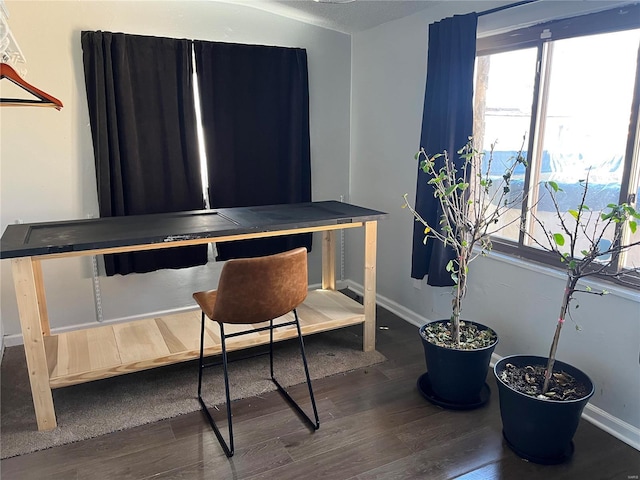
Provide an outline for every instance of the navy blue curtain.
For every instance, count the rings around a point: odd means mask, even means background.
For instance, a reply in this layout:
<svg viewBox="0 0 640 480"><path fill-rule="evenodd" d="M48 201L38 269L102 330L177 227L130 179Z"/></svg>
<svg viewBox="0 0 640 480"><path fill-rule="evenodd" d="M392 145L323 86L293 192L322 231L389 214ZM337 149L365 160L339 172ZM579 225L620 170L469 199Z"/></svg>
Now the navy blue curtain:
<svg viewBox="0 0 640 480"><path fill-rule="evenodd" d="M194 41L196 64L209 176L209 196L211 208L251 206L311 202L311 187L308 74L306 50L298 48ZM218 260L242 257L252 257L276 253L303 246L311 250L311 233L281 237L217 243Z"/></svg>
<svg viewBox="0 0 640 480"><path fill-rule="evenodd" d="M476 47L477 13L468 14L445 19L429 26L427 73L421 137L420 144L429 156L446 151L452 160L458 161L457 151L466 144L473 131L473 77ZM453 250L432 239L424 244L424 226L416 221L414 226L412 264L411 278L422 279L427 274L427 284L435 286L450 286L454 285L449 272L445 271L445 266L454 256ZM428 185L429 175L418 168L415 208L430 226L438 225L442 213L438 200L434 197L432 187Z"/></svg>
<svg viewBox="0 0 640 480"><path fill-rule="evenodd" d="M100 216L107 217L195 210L204 208L200 172L193 91L191 40L130 35L119 33L83 31L81 35L86 90L94 151ZM182 268L207 263L207 245L192 246L103 256L107 275L149 272L163 268Z"/></svg>

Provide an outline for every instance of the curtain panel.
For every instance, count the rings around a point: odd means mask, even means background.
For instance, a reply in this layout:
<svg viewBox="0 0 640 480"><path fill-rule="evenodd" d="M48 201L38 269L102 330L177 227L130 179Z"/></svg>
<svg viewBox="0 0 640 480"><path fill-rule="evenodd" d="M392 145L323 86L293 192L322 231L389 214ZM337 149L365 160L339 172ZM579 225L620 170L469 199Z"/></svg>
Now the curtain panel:
<svg viewBox="0 0 640 480"><path fill-rule="evenodd" d="M473 134L473 80L476 45L477 13L472 13L444 19L429 26L426 88L425 92L422 127L420 145L429 156L446 151L460 170L462 164L456 152L467 143L468 138ZM431 240L424 245L424 228L421 223L415 222L414 228L411 278L422 279L427 274L427 284L434 286L450 286L455 285L445 267L450 260L454 258L454 251L440 242ZM438 199L434 197L432 186L427 183L430 177L418 167L417 184L415 205L416 211L431 225L438 225L442 214ZM441 168L443 161L439 166L436 160L437 169Z"/></svg>
<svg viewBox="0 0 640 480"><path fill-rule="evenodd" d="M194 41L197 74L209 178L208 192L211 208L250 206L307 202L311 201L311 179L309 125L309 94L306 50L297 48ZM302 246L311 251L311 234L231 242L217 244L218 260L272 254Z"/></svg>
<svg viewBox="0 0 640 480"><path fill-rule="evenodd" d="M204 208L200 172L193 91L191 41L187 40L131 35L119 33L83 31L81 35L85 79L95 160L100 217L106 217L194 210ZM105 255L106 275L150 272L162 268L181 268L207 263L207 245L153 251Z"/></svg>

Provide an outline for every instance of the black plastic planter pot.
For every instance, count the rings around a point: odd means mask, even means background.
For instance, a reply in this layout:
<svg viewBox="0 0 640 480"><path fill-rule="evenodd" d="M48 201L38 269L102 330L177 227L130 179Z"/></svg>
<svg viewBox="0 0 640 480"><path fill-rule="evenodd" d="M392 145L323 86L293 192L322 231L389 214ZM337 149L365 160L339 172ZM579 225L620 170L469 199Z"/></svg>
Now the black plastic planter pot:
<svg viewBox="0 0 640 480"><path fill-rule="evenodd" d="M427 341L423 336L423 332L429 324L420 327L420 335L424 349L427 371L418 379L418 390L431 402L445 408L466 410L480 407L488 401L491 391L486 383L486 378L491 357L498 341L496 335L496 341L490 346L475 350L457 350L438 346ZM465 320L465 323L476 325L478 329L484 330L489 328L478 323ZM449 320L440 320L432 323L447 322Z"/></svg>
<svg viewBox="0 0 640 480"><path fill-rule="evenodd" d="M518 392L503 383L500 376L508 362L517 367L546 365L547 358L537 356L514 355L502 359L494 365L494 372L498 387L504 438L511 449L522 458L540 464L558 464L567 460L572 456L574 448L572 440L577 429L582 412L594 392L593 383L585 373L566 363L556 360L554 371L563 370L584 384L589 394L583 398L571 401L560 401L540 399Z"/></svg>

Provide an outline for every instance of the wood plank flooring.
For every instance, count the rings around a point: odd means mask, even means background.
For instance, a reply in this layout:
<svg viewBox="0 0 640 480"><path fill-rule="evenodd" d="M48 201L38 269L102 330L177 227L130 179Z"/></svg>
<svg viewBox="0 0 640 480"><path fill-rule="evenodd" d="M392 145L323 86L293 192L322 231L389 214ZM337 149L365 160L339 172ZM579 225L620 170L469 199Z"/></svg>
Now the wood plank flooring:
<svg viewBox="0 0 640 480"><path fill-rule="evenodd" d="M640 452L583 420L574 439L576 453L568 463L555 466L541 466L521 460L503 443L496 386L490 374L488 380L492 393L489 405L474 411L447 411L427 403L416 390L416 380L425 369L422 347L415 327L378 307L377 349L388 358L388 362L313 382L321 423L320 429L312 434L276 392L233 402L236 454L230 461L225 457L204 416L199 412L81 442L4 460L0 464L1 480L82 479L304 479L368 480L409 479L510 480L637 479L640 474ZM362 335L362 325L343 329L345 335ZM294 398L305 399L303 385L291 389Z"/></svg>

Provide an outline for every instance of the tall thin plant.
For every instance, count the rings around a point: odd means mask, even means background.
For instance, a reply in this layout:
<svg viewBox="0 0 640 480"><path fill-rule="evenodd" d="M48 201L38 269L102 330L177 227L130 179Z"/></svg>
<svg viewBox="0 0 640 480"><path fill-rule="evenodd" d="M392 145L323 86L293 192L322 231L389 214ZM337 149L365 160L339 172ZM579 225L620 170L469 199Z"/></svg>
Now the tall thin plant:
<svg viewBox="0 0 640 480"><path fill-rule="evenodd" d="M521 165L527 168L527 162L523 154L523 147L507 161L496 167L493 154L495 143L491 147L486 162L484 153L473 147L473 139L469 138L467 143L457 152L460 162L454 162L446 151L430 156L422 148L415 156L421 170L429 176L428 184L433 187L433 195L437 199L442 212L437 225L430 225L410 204L405 193L403 208L408 208L417 222L424 226L424 244L431 238L454 250L454 258L445 266L454 283L449 335L452 348L466 348L461 344L460 321L463 301L467 290L469 266L478 256L485 255L492 250L491 235L512 223L520 221L519 211L524 197L512 192L511 185L515 170ZM513 219L500 223L501 218L515 207L519 212ZM495 169L500 169L502 176L496 178Z"/></svg>
<svg viewBox="0 0 640 480"><path fill-rule="evenodd" d="M555 181L545 181L544 186L552 201L555 213L554 221L558 220L558 225L550 228L533 208L530 213L542 232L542 239L532 235L527 230L523 231L538 247L554 254L564 267L566 276L565 287L559 315L549 353L542 390L542 396L548 392L555 362L560 335L576 293L582 293L602 296L608 294L608 290L594 290L588 286L580 286L579 282L585 278L597 276L602 277L618 278L633 271L639 272L640 268L633 268L620 272L615 268L622 253L635 246L640 245L640 241L624 240L623 228L626 223L632 233L636 233L640 216L633 206L626 203L616 204L611 203L601 212L592 211L586 203L589 187L589 171L584 180L578 180L583 192L577 207L563 211L560 207L558 197L563 191Z"/></svg>

